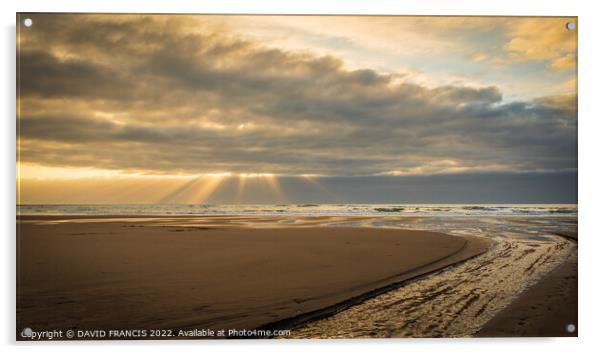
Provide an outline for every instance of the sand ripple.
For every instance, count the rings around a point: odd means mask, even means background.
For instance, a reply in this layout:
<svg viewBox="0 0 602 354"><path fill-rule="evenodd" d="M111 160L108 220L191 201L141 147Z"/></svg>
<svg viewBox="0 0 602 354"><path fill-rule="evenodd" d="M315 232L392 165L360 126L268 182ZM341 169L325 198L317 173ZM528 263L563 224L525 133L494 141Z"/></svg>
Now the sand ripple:
<svg viewBox="0 0 602 354"><path fill-rule="evenodd" d="M508 239L502 240L487 253L479 257L468 261L459 266L446 269L395 290L371 299L328 318L307 324L292 331L292 338L414 337L461 337L473 335L498 312L514 300L519 294L561 263L571 254L576 251L576 246L571 242L561 237L550 237L548 242L532 242Z"/></svg>

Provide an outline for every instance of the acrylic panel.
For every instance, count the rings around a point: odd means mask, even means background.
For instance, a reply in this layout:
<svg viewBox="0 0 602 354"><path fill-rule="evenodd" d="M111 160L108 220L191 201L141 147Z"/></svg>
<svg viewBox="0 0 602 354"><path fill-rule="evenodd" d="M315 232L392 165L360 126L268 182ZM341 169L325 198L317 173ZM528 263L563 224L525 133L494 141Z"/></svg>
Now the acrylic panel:
<svg viewBox="0 0 602 354"><path fill-rule="evenodd" d="M492 337L577 336L577 17L360 16L18 13L17 18L17 252L16 340L124 340L139 339Z"/></svg>

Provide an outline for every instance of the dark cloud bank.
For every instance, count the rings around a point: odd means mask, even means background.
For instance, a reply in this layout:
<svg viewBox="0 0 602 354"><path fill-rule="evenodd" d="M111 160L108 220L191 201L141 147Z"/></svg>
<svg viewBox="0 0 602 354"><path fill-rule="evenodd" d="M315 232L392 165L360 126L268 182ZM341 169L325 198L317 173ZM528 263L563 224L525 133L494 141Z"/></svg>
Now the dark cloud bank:
<svg viewBox="0 0 602 354"><path fill-rule="evenodd" d="M321 188L295 177L283 177L278 180L285 199L277 199L268 188L247 188L245 194L246 203L375 203L392 204L396 203L485 204L491 203L498 204L543 204L547 203L570 204L577 204L577 174L572 172L562 173L478 173L444 174L421 176L369 176L316 178L315 181L320 184ZM235 192L238 181L231 179L223 182L205 202L210 203L234 203L238 199Z"/></svg>
<svg viewBox="0 0 602 354"><path fill-rule="evenodd" d="M283 51L240 38L203 23L203 18L173 17L34 15L35 28L22 30L19 56L21 161L57 166L88 167L156 173L272 173L283 175L315 174L332 176L323 180L330 188L376 202L395 196L417 202L488 201L575 201L577 159L576 96L544 97L532 102L502 103L502 93L495 86L480 88L449 86L430 88L396 81L398 75L378 73L370 69L350 70L337 58ZM395 172L423 175L412 177L361 177ZM371 195L375 189L382 188L382 198ZM362 197L362 185L374 184ZM456 190L454 195L444 192L445 185Z"/></svg>

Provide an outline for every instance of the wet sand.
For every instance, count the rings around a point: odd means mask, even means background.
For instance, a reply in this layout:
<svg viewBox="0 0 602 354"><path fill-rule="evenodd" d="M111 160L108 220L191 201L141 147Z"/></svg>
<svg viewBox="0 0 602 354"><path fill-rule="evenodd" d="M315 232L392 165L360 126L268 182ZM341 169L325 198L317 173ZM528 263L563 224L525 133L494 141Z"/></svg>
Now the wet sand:
<svg viewBox="0 0 602 354"><path fill-rule="evenodd" d="M470 337L476 335L487 324L500 313L507 312L511 319L498 321L496 329L508 336L519 335L520 324L513 319L526 317L535 323L543 323L536 313L524 313L524 306L512 307L516 300L520 305L524 291L539 282L541 274L548 274L578 252L573 242L558 236L551 236L547 241L528 241L510 238L502 239L487 253L436 273L411 282L396 289L370 299L330 317L298 326L292 333L292 338L316 338L435 337ZM557 296L552 294L563 292L562 283L556 284L552 277L541 290L535 290L540 299L552 295L558 300L551 309L546 306L538 306L538 313L554 318L556 309L566 301L577 302L576 293ZM541 326L539 336L555 336L557 331L547 332L547 328ZM572 308L567 307L567 313L575 313Z"/></svg>
<svg viewBox="0 0 602 354"><path fill-rule="evenodd" d="M284 227L253 217L139 218L115 217L37 217L18 217L17 295L17 331L25 327L37 329L189 329L193 328L230 329L250 329L326 307L390 284L431 272L487 251L492 243L483 238L452 236L434 232L368 228L320 227L317 218L300 219L299 227Z"/></svg>
<svg viewBox="0 0 602 354"><path fill-rule="evenodd" d="M577 302L578 297L577 280L577 256L575 252L567 261L555 269L543 279L522 294L517 300L501 311L477 333L477 337L539 337L543 336L566 337L578 337L577 317L578 313ZM571 324L575 325L574 332L569 332L566 327Z"/></svg>

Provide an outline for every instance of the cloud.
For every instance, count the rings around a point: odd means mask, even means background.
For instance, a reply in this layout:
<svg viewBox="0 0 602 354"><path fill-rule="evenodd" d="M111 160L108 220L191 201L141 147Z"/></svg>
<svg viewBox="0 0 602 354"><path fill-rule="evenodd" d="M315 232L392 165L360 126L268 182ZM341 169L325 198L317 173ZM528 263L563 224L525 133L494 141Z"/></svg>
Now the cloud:
<svg viewBox="0 0 602 354"><path fill-rule="evenodd" d="M565 18L549 17L547 18L525 18L511 22L508 26L507 35L508 39L504 47L507 53L506 60L513 61L546 61L550 63L550 67L558 70L575 69L575 57L577 49L577 30L570 31L566 29L566 22L572 22L577 23L576 18Z"/></svg>
<svg viewBox="0 0 602 354"><path fill-rule="evenodd" d="M351 69L338 57L269 47L223 28L203 17L171 16L34 15L35 30L24 30L20 39L19 66L20 71L19 124L20 157L23 162L62 167L84 167L158 174L239 173L272 173L284 175L316 174L333 176L428 173L493 170L518 171L556 171L576 168L576 103L567 97L543 98L530 102L502 103L503 94L498 87L435 86L429 87L397 80L397 76L370 68Z"/></svg>
<svg viewBox="0 0 602 354"><path fill-rule="evenodd" d="M486 53L482 52L475 52L470 55L470 59L475 62L480 62L485 60L489 57Z"/></svg>
<svg viewBox="0 0 602 354"><path fill-rule="evenodd" d="M115 68L99 66L79 59L71 59L61 60L49 53L38 50L30 51L24 50L20 52L18 64L24 79L20 81L20 93L22 98L32 95L40 97L64 97L97 98L118 99L134 89L134 83L128 80ZM83 83L82 78L88 81Z"/></svg>
<svg viewBox="0 0 602 354"><path fill-rule="evenodd" d="M566 95L561 95L553 96L541 97L535 100L539 104L566 112L572 116L577 116L577 94L568 94Z"/></svg>
<svg viewBox="0 0 602 354"><path fill-rule="evenodd" d="M558 57L551 62L550 67L551 67L557 70L575 70L576 68L576 64L575 55L571 53L565 55L564 56Z"/></svg>

